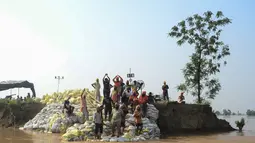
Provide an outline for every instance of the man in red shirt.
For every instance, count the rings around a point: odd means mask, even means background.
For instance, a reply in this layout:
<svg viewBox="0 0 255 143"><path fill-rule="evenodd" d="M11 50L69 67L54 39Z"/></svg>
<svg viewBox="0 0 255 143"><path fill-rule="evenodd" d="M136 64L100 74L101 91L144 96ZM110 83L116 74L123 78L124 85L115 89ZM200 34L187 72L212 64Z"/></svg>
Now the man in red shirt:
<svg viewBox="0 0 255 143"><path fill-rule="evenodd" d="M146 95L146 91L143 91L141 96L140 96L138 100L139 100L139 104L141 105L143 114L143 117L146 117L147 110L148 96Z"/></svg>

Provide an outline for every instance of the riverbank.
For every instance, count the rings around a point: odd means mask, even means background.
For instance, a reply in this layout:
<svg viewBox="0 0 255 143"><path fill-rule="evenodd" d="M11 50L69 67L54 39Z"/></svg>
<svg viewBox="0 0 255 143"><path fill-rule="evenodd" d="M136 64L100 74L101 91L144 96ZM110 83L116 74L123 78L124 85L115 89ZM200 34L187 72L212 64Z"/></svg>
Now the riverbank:
<svg viewBox="0 0 255 143"><path fill-rule="evenodd" d="M213 133L218 132L227 132L236 130L225 120L223 119L218 119L218 117L212 112L212 108L208 105L188 104L179 104L174 102L166 103L162 102L160 103L156 103L155 106L159 111L159 119L158 124L162 134L164 136L176 134L191 133L191 134L203 132Z"/></svg>
<svg viewBox="0 0 255 143"><path fill-rule="evenodd" d="M2 99L1 98L0 107L0 126L3 127L7 128L8 127L17 127L17 128L23 125L28 121L36 116L37 113L41 111L45 105L39 102L32 101L30 102L16 102L16 100L9 101Z"/></svg>

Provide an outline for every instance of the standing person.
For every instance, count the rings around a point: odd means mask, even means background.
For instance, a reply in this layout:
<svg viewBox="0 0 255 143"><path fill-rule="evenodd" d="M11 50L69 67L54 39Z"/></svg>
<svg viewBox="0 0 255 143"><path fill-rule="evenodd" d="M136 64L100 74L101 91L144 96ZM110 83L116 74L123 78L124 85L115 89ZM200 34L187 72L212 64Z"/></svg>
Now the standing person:
<svg viewBox="0 0 255 143"><path fill-rule="evenodd" d="M124 104L122 104L121 109L121 134L125 133L124 132L125 126L125 120L126 116L128 113L128 109L126 105Z"/></svg>
<svg viewBox="0 0 255 143"><path fill-rule="evenodd" d="M101 107L97 107L97 111L94 113L93 120L95 124L95 137L96 139L100 139L100 137L103 132L103 120L102 113L102 109Z"/></svg>
<svg viewBox="0 0 255 143"><path fill-rule="evenodd" d="M88 121L89 119L89 113L87 108L86 95L85 88L82 93L80 99L81 97L81 112L83 113L83 117L85 117L85 120Z"/></svg>
<svg viewBox="0 0 255 143"><path fill-rule="evenodd" d="M110 90L112 87L112 85L110 83L110 79L107 73L106 73L104 77L103 78L103 85L104 85L103 89L103 93L104 97L109 96L110 96Z"/></svg>
<svg viewBox="0 0 255 143"><path fill-rule="evenodd" d="M164 81L164 83L162 87L163 92L163 96L164 100L165 100L169 101L168 90L169 88L167 84L166 85L166 81Z"/></svg>
<svg viewBox="0 0 255 143"><path fill-rule="evenodd" d="M154 104L155 102L154 95L153 97L152 92L149 92L148 101L149 104Z"/></svg>
<svg viewBox="0 0 255 143"><path fill-rule="evenodd" d="M121 76L117 75L118 76L115 76L113 80L115 87L117 87L118 95L118 99L121 99L119 97L121 94L123 80Z"/></svg>
<svg viewBox="0 0 255 143"><path fill-rule="evenodd" d="M108 120L110 121L111 120L112 110L112 104L114 104L112 99L108 96L106 96L103 100L104 111L105 117L105 122L107 119L107 114L108 116Z"/></svg>
<svg viewBox="0 0 255 143"><path fill-rule="evenodd" d="M131 112L133 113L137 105L139 105L138 96L138 92L137 91L135 92L134 90L133 94L129 97L129 103L131 106Z"/></svg>
<svg viewBox="0 0 255 143"><path fill-rule="evenodd" d="M147 108L148 98L146 94L146 91L143 91L141 96L139 98L139 104L141 105L142 109L143 118L144 117L146 117L147 113Z"/></svg>
<svg viewBox="0 0 255 143"><path fill-rule="evenodd" d="M131 88L131 86L128 80L126 81L125 90L128 90L126 89Z"/></svg>
<svg viewBox="0 0 255 143"><path fill-rule="evenodd" d="M119 104L116 104L115 107L112 119L112 137L116 136L115 135L115 131L117 130L117 137L119 137L121 132L121 110L119 110Z"/></svg>
<svg viewBox="0 0 255 143"><path fill-rule="evenodd" d="M137 105L133 116L134 116L137 129L136 128L136 133L139 135L142 131L143 128L142 117L141 109L139 105Z"/></svg>
<svg viewBox="0 0 255 143"><path fill-rule="evenodd" d="M115 105L118 101L117 100L118 93L117 88L118 87L114 86L114 89L113 89L111 97Z"/></svg>
<svg viewBox="0 0 255 143"><path fill-rule="evenodd" d="M131 88L126 88L128 89L124 89L126 90L124 91L122 96L121 99L121 103L125 104L127 107L129 102L129 97L130 97L132 93L131 92Z"/></svg>
<svg viewBox="0 0 255 143"><path fill-rule="evenodd" d="M99 103L101 99L100 98L100 91L101 85L100 87L99 79L96 79L96 82L92 84L93 88L94 86L96 99Z"/></svg>
<svg viewBox="0 0 255 143"><path fill-rule="evenodd" d="M138 84L136 80L134 80L132 85L131 85L133 92L139 91L138 90Z"/></svg>

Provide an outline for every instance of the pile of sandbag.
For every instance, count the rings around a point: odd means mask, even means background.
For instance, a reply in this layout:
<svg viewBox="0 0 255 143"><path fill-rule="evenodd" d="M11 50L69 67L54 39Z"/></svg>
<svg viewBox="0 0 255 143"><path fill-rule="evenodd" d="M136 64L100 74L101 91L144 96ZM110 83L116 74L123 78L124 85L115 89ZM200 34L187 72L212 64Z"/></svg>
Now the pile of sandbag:
<svg viewBox="0 0 255 143"><path fill-rule="evenodd" d="M74 115L69 117L66 117L62 112L63 105L61 104L50 104L46 106L33 118L34 119L28 121L24 126L24 129L31 130L39 129L44 131L46 132L61 133L65 133L67 127L72 125L75 123L82 123L83 121L82 115L80 111L80 106L76 105L72 105L75 107L74 111Z"/></svg>
<svg viewBox="0 0 255 143"><path fill-rule="evenodd" d="M155 121L159 118L158 117L159 112L153 104L147 104L147 115L150 120Z"/></svg>
<svg viewBox="0 0 255 143"><path fill-rule="evenodd" d="M157 125L152 121L147 118L143 118L142 120L143 124L143 129L141 134L140 135L136 135L136 129L135 125L134 118L131 114L128 114L126 118L126 127L124 133L125 134L118 138L116 137L111 137L111 123L108 121L104 123L103 129L102 140L100 141L109 142L117 142L115 141L122 142L126 142L133 141L131 142L139 141L143 141L147 140L158 139L160 135L160 131ZM85 141L83 140L89 141L93 141L95 135L94 134L95 124L91 121L87 121L83 124L75 124L67 129L67 131L62 137L64 140L69 141Z"/></svg>

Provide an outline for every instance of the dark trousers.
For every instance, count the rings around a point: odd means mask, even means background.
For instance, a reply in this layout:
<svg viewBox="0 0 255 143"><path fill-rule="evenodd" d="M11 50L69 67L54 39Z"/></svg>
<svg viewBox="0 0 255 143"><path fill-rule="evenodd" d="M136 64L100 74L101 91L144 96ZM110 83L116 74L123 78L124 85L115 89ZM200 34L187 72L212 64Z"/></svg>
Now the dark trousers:
<svg viewBox="0 0 255 143"><path fill-rule="evenodd" d="M168 93L164 93L163 96L164 100L170 101L169 100Z"/></svg>
<svg viewBox="0 0 255 143"><path fill-rule="evenodd" d="M109 97L110 95L110 91L106 90L103 90L103 93L104 97Z"/></svg>
<svg viewBox="0 0 255 143"><path fill-rule="evenodd" d="M98 131L101 135L103 132L103 124L95 123L95 135L98 135Z"/></svg>
<svg viewBox="0 0 255 143"><path fill-rule="evenodd" d="M108 119L110 122L112 113L112 108L105 108L104 112L105 116L105 120L107 120L107 116L108 114Z"/></svg>
<svg viewBox="0 0 255 143"><path fill-rule="evenodd" d="M141 123L137 123L136 126L137 127L136 131L139 135L140 134L143 128L143 124Z"/></svg>
<svg viewBox="0 0 255 143"><path fill-rule="evenodd" d="M141 104L142 113L144 117L147 115L147 103L143 103L145 104Z"/></svg>

